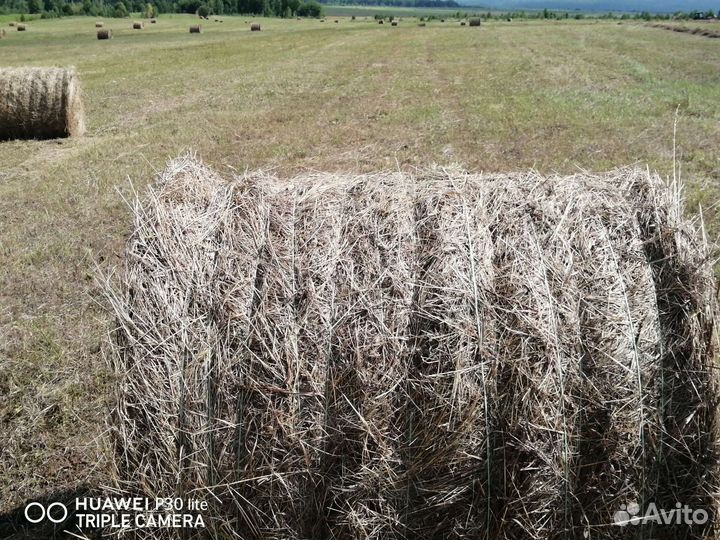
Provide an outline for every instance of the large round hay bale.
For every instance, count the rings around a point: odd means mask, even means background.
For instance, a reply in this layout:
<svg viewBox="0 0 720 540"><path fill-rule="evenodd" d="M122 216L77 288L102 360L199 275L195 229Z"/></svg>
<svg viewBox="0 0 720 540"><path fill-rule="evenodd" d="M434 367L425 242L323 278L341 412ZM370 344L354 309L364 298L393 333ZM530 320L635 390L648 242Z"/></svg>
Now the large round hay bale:
<svg viewBox="0 0 720 540"><path fill-rule="evenodd" d="M102 22L96 22L95 25L96 28L102 28L104 27L104 23Z"/></svg>
<svg viewBox="0 0 720 540"><path fill-rule="evenodd" d="M10 27L15 27L16 25L17 24L13 21L12 20L9 24Z"/></svg>
<svg viewBox="0 0 720 540"><path fill-rule="evenodd" d="M342 539L707 538L714 527L718 465L718 392L712 259L693 224L683 219L679 191L642 169L618 170L605 175L541 176L536 173L481 175L439 168L416 176L400 173L365 175L308 174L290 180L249 173L229 182L189 156L174 161L138 205L121 281L109 295L116 314L110 358L119 381L112 422L118 489L135 495L189 497L205 494L205 538ZM624 507L650 504L673 511L677 502L708 513L708 521L659 527L652 523L621 527L612 522Z"/></svg>
<svg viewBox="0 0 720 540"><path fill-rule="evenodd" d="M82 136L85 130L84 115L79 80L74 68L0 68L0 139L41 139Z"/></svg>
<svg viewBox="0 0 720 540"><path fill-rule="evenodd" d="M193 34L195 33L197 34L202 33L202 29L201 25L191 25L189 29L189 33Z"/></svg>
<svg viewBox="0 0 720 540"><path fill-rule="evenodd" d="M251 31L255 32L256 31L261 31L261 25L258 23L252 23L251 26Z"/></svg>
<svg viewBox="0 0 720 540"><path fill-rule="evenodd" d="M396 21L392 21L391 24L391 26L395 27L399 25L398 24Z"/></svg>
<svg viewBox="0 0 720 540"><path fill-rule="evenodd" d="M424 22L418 23L418 26L421 27L425 27L426 25L426 23Z"/></svg>
<svg viewBox="0 0 720 540"><path fill-rule="evenodd" d="M97 39L100 40L105 40L112 39L112 30L110 29L101 29L97 31Z"/></svg>
<svg viewBox="0 0 720 540"><path fill-rule="evenodd" d="M27 26L24 24L18 24L17 27L17 31L25 31L27 30Z"/></svg>
<svg viewBox="0 0 720 540"><path fill-rule="evenodd" d="M461 21L460 24L462 26L466 26L466 22L465 21Z"/></svg>
<svg viewBox="0 0 720 540"><path fill-rule="evenodd" d="M153 24L157 24L157 19L153 18L151 20L150 18L150 23Z"/></svg>
<svg viewBox="0 0 720 540"><path fill-rule="evenodd" d="M477 27L481 26L481 19L479 18L473 18L469 19L469 26L473 27Z"/></svg>
<svg viewBox="0 0 720 540"><path fill-rule="evenodd" d="M144 23L142 22L133 22L133 29L138 30L144 29Z"/></svg>

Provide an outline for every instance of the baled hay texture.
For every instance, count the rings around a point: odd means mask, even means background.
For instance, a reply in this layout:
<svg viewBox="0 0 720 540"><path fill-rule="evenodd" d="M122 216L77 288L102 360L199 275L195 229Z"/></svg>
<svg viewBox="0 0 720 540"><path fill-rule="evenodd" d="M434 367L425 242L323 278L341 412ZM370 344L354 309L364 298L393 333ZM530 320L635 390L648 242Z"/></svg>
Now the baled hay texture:
<svg viewBox="0 0 720 540"><path fill-rule="evenodd" d="M422 22L423 23L418 23L418 26L421 27L425 27L426 25L426 23Z"/></svg>
<svg viewBox="0 0 720 540"><path fill-rule="evenodd" d="M41 139L82 136L85 130L84 117L79 80L74 68L0 68L0 139Z"/></svg>
<svg viewBox="0 0 720 540"><path fill-rule="evenodd" d="M462 26L466 26L466 24L463 20L460 24Z"/></svg>
<svg viewBox="0 0 720 540"><path fill-rule="evenodd" d="M398 26L398 23L394 21L392 23L391 21L391 26Z"/></svg>
<svg viewBox="0 0 720 540"><path fill-rule="evenodd" d="M95 25L96 28L102 28L104 27L104 23L102 22L96 22Z"/></svg>
<svg viewBox="0 0 720 540"><path fill-rule="evenodd" d="M384 24L384 22L382 19L378 21L378 24Z"/></svg>
<svg viewBox="0 0 720 540"><path fill-rule="evenodd" d="M255 23L251 24L251 31L261 31L261 25L258 23Z"/></svg>
<svg viewBox="0 0 720 540"><path fill-rule="evenodd" d="M18 24L17 26L17 30L20 31L26 31L27 29L26 25L24 24Z"/></svg>
<svg viewBox="0 0 720 540"><path fill-rule="evenodd" d="M97 39L99 40L103 40L112 39L112 30L110 29L101 29L97 31Z"/></svg>
<svg viewBox="0 0 720 540"><path fill-rule="evenodd" d="M157 20L155 19L151 19L150 22L152 24L157 24Z"/></svg>
<svg viewBox="0 0 720 540"><path fill-rule="evenodd" d="M133 25L133 29L144 29L144 23L142 22L134 22Z"/></svg>
<svg viewBox="0 0 720 540"><path fill-rule="evenodd" d="M469 21L469 26L474 27L479 27L481 24L481 19L479 18L471 18Z"/></svg>
<svg viewBox="0 0 720 540"><path fill-rule="evenodd" d="M440 169L414 176L401 173L354 176L318 174L283 180L257 173L227 182L189 156L173 161L143 202L138 202L121 283L110 294L116 317L111 362L120 379L112 426L119 487L132 495L202 497L212 506L203 513L208 530L185 538L342 539L700 538L711 529L715 514L717 382L714 370L714 283L706 251L691 224L683 219L678 192L643 170L621 170L602 176L476 175ZM612 520L620 505L636 502L674 510L676 501L709 511L711 525L615 526ZM165 530L166 537L181 538L178 530Z"/></svg>
<svg viewBox="0 0 720 540"><path fill-rule="evenodd" d="M194 26L190 26L189 31L191 33L201 33L202 31L202 29L200 25L192 25Z"/></svg>
<svg viewBox="0 0 720 540"><path fill-rule="evenodd" d="M16 23L14 22L10 22L9 25L11 27L15 27L16 25Z"/></svg>

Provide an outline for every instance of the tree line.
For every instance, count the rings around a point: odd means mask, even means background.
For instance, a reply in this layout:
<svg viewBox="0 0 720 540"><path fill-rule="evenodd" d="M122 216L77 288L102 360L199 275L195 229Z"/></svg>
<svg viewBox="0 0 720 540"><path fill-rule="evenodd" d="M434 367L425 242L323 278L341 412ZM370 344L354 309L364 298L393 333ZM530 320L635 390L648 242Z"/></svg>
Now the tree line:
<svg viewBox="0 0 720 540"><path fill-rule="evenodd" d="M153 0L152 4L144 0L0 0L0 14L17 13L30 16L45 18L79 15L86 15L96 17L126 17L133 13L139 13L148 18L156 17L163 13L195 13L205 16L212 14L237 14L260 15L271 17L293 17L297 16L320 17L323 13L323 7L315 0Z"/></svg>

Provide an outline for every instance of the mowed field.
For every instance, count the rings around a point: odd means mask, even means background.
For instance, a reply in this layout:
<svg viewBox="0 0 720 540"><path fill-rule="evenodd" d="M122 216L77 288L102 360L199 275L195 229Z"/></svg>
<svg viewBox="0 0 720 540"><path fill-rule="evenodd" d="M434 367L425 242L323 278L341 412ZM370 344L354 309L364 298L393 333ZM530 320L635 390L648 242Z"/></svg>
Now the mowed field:
<svg viewBox="0 0 720 540"><path fill-rule="evenodd" d="M277 20L222 16L223 22L203 21L204 34L190 35L187 28L198 20L190 16L164 16L141 31L131 30L132 20L105 20L116 36L112 41L96 41L93 17L30 22L24 34L7 27L8 16L0 19L9 36L0 42L1 66L76 66L83 80L88 136L77 140L0 142L0 513L40 493L104 482L102 436L113 382L104 367L102 345L110 325L97 277L118 264L133 220L126 201L143 190L170 157L192 149L220 171L269 168L284 176L302 170L365 171L456 164L475 170L502 171L534 168L543 172L593 170L637 164L672 174L673 123L678 110L677 147L693 209L701 202L713 240L720 230L715 215L720 169L720 40L656 29L641 24L593 21L488 23L479 28L461 27L457 21L417 26L417 20L404 18L396 28L366 19ZM262 33L248 31L252 21L262 22Z"/></svg>

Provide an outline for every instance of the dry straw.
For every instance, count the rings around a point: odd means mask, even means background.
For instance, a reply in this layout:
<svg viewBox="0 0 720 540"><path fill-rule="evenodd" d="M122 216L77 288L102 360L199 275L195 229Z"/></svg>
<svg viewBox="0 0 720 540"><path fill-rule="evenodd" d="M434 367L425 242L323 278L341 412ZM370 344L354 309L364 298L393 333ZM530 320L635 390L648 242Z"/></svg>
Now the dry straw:
<svg viewBox="0 0 720 540"><path fill-rule="evenodd" d="M198 33L196 34L202 33L202 27L199 25L191 25L189 29L189 33Z"/></svg>
<svg viewBox="0 0 720 540"><path fill-rule="evenodd" d="M81 136L84 132L84 117L79 80L74 68L0 68L0 139L31 138L42 139L73 136Z"/></svg>
<svg viewBox="0 0 720 540"><path fill-rule="evenodd" d="M150 23L153 24L157 24L157 20L153 18L153 19L150 20Z"/></svg>
<svg viewBox="0 0 720 540"><path fill-rule="evenodd" d="M144 23L142 22L134 22L133 25L133 29L139 30L140 29L144 29Z"/></svg>
<svg viewBox="0 0 720 540"><path fill-rule="evenodd" d="M112 30L110 29L101 29L97 31L97 39L100 40L105 40L112 39Z"/></svg>
<svg viewBox="0 0 720 540"><path fill-rule="evenodd" d="M104 27L104 23L102 22L96 22L95 25L96 28L102 28Z"/></svg>
<svg viewBox="0 0 720 540"><path fill-rule="evenodd" d="M16 23L14 22L10 22L9 25L11 27L15 27L16 25Z"/></svg>
<svg viewBox="0 0 720 540"><path fill-rule="evenodd" d="M251 26L251 31L261 31L261 25L258 23L252 23Z"/></svg>
<svg viewBox="0 0 720 540"><path fill-rule="evenodd" d="M474 27L479 27L481 24L481 19L479 18L473 18L469 19L469 26Z"/></svg>
<svg viewBox="0 0 720 540"><path fill-rule="evenodd" d="M27 26L24 24L18 24L17 26L17 30L20 31L25 31L27 30Z"/></svg>
<svg viewBox="0 0 720 540"><path fill-rule="evenodd" d="M413 175L398 173L356 176L317 174L284 180L258 173L226 181L188 155L171 163L135 210L135 225L119 280L108 292L116 315L110 360L119 380L112 422L118 488L132 495L202 497L211 507L203 513L207 529L195 535L168 528L161 533L172 538L339 539L700 538L713 527L717 473L717 395L714 285L711 262L693 224L683 219L679 191L644 170L621 170L598 176L543 177L537 174L477 175L442 168ZM654 502L658 508L674 509L677 501L709 512L710 524L618 527L612 521L621 504Z"/></svg>

